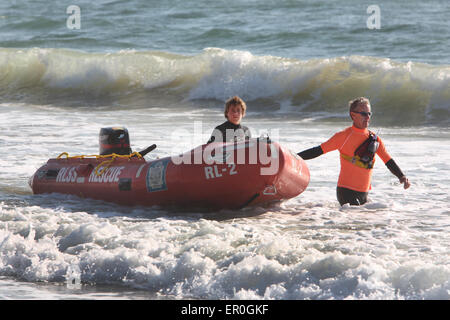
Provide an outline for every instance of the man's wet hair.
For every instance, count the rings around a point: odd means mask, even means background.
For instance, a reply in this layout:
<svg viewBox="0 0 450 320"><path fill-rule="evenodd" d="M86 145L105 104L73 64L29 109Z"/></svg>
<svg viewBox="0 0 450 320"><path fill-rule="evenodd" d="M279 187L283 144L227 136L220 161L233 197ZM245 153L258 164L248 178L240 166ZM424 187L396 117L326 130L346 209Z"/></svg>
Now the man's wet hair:
<svg viewBox="0 0 450 320"><path fill-rule="evenodd" d="M360 97L349 101L349 110L350 112L354 112L359 105L366 105L370 106L370 100L364 97Z"/></svg>

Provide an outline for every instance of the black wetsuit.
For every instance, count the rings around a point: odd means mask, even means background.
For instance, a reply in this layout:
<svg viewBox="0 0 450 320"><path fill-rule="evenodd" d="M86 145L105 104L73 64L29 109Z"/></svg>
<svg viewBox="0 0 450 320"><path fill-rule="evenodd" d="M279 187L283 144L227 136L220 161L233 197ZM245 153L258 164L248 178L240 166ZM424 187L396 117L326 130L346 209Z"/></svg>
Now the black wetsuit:
<svg viewBox="0 0 450 320"><path fill-rule="evenodd" d="M247 140L251 138L251 134L249 129L245 126L240 125L236 125L227 120L227 121L218 126L214 129L210 138L207 143L216 142L231 142L236 141Z"/></svg>
<svg viewBox="0 0 450 320"><path fill-rule="evenodd" d="M338 200L341 206L347 203L351 205L361 205L366 203L367 201L368 196L368 192L361 192L338 186L336 189L337 200Z"/></svg>

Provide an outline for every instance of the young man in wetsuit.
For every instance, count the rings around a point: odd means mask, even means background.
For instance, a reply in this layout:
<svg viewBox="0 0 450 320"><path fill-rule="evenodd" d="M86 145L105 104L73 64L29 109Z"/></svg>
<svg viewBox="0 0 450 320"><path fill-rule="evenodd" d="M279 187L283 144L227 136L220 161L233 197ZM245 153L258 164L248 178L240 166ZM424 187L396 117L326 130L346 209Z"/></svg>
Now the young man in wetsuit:
<svg viewBox="0 0 450 320"><path fill-rule="evenodd" d="M297 154L305 160L313 159L325 153L339 149L341 168L337 186L337 198L340 204L361 205L367 202L368 191L371 189L371 182L372 170L376 154L380 157L390 171L399 178L405 189L410 188L410 183L408 179L388 153L382 140L367 129L372 115L370 103L367 98L362 97L353 100L349 102L349 109L350 116L353 121L353 125L335 134L327 141L316 147L311 148Z"/></svg>
<svg viewBox="0 0 450 320"><path fill-rule="evenodd" d="M234 96L226 101L225 106L224 114L227 121L216 127L213 131L211 137L207 143L216 142L230 142L243 140L247 140L251 138L251 134L248 128L240 124L242 119L245 115L246 109L247 108L245 103L239 96Z"/></svg>

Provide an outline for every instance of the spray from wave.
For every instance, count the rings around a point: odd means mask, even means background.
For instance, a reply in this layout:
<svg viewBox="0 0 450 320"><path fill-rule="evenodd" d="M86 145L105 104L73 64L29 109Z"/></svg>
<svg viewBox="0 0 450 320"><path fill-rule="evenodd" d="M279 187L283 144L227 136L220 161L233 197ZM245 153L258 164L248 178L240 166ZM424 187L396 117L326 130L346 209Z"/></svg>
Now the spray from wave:
<svg viewBox="0 0 450 320"><path fill-rule="evenodd" d="M371 100L373 109L380 124L417 125L448 125L450 116L450 66L437 66L413 62L403 63L384 58L360 56L348 56L324 59L301 60L270 56L254 56L251 52L213 48L204 49L200 54L191 56L159 52L146 52L129 50L112 53L90 53L59 49L5 49L0 49L0 92L4 101L76 106L87 105L94 106L149 107L156 98L159 105L168 105L165 99L181 102L209 99L223 101L233 95L239 95L251 104L253 111L291 112L302 117L306 114L312 116L325 113L333 115L347 113L347 102L354 97L365 96Z"/></svg>

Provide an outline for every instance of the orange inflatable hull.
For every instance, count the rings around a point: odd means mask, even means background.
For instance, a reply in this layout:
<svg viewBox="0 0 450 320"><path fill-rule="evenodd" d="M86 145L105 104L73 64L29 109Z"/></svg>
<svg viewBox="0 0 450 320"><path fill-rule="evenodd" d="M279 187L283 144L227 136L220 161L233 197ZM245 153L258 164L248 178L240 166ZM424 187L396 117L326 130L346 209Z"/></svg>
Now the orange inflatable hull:
<svg viewBox="0 0 450 320"><path fill-rule="evenodd" d="M218 209L225 208L236 209L251 205L257 205L296 197L306 189L310 178L308 167L300 157L274 142L256 139L235 143L215 143L200 146L182 155L147 161L143 158L117 158L106 166L99 167L106 159L86 158L71 158L51 159L30 178L30 185L34 194L51 193L69 194L127 205L192 207Z"/></svg>

